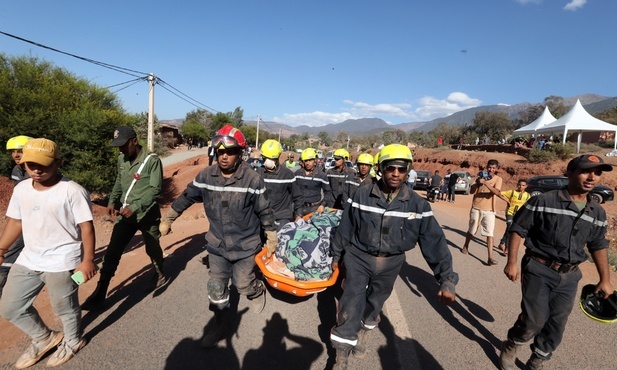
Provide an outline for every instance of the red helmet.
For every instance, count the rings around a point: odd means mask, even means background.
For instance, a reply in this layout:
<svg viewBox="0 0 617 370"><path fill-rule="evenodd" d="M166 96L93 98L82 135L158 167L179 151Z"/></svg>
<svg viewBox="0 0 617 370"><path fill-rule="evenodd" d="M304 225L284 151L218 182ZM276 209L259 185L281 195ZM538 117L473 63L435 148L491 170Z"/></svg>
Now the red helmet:
<svg viewBox="0 0 617 370"><path fill-rule="evenodd" d="M241 131L237 129L230 125L225 125L219 130L212 140L212 147L216 149L222 146L227 149L237 147L242 148L246 148L246 142L245 137Z"/></svg>

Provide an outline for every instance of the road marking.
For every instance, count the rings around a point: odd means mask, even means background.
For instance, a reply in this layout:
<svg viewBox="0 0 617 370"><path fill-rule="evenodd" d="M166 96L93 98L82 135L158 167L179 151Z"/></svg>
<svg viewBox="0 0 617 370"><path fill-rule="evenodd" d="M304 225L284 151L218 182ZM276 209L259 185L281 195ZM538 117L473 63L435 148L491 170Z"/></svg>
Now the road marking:
<svg viewBox="0 0 617 370"><path fill-rule="evenodd" d="M395 289L394 288L390 296L386 301L383 309L390 321L394 329L397 339L395 342L396 353L398 354L399 364L413 364L420 365L415 347L409 345L409 342L414 342L411 335L404 312ZM399 342L408 342L404 347L404 351L402 351Z"/></svg>

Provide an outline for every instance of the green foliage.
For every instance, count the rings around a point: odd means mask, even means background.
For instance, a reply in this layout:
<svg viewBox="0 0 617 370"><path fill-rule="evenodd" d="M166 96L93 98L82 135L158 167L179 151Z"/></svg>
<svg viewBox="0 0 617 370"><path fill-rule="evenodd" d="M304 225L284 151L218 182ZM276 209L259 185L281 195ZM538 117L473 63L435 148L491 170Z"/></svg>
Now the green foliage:
<svg viewBox="0 0 617 370"><path fill-rule="evenodd" d="M185 138L186 139L190 138L197 139L203 139L204 141L208 139L208 131L202 123L194 121L185 121L179 128L180 131Z"/></svg>
<svg viewBox="0 0 617 370"><path fill-rule="evenodd" d="M576 150L575 146L571 143L562 144L560 143L555 143L550 145L549 150L555 153L556 157L562 160L566 160L571 158L574 154Z"/></svg>
<svg viewBox="0 0 617 370"><path fill-rule="evenodd" d="M117 96L112 93L49 63L33 57L14 57L0 54L0 140L3 144L11 137L18 135L47 138L56 142L60 148L63 160L62 169L63 174L79 183L91 192L108 192L113 184L117 151L109 145L116 126L133 124L135 119L124 111ZM8 157L2 163L2 172L8 176L13 164Z"/></svg>
<svg viewBox="0 0 617 370"><path fill-rule="evenodd" d="M320 131L318 134L318 138L319 138L322 145L324 145L328 146L332 145L332 141L327 131Z"/></svg>
<svg viewBox="0 0 617 370"><path fill-rule="evenodd" d="M550 150L541 150L537 148L528 151L527 158L530 163L548 163L556 160L557 156L554 151Z"/></svg>
<svg viewBox="0 0 617 370"><path fill-rule="evenodd" d="M605 140L597 142L597 145L602 148L608 148L613 149L615 144L615 141L613 140Z"/></svg>
<svg viewBox="0 0 617 370"><path fill-rule="evenodd" d="M495 143L499 140L511 134L514 129L514 124L505 113L481 112L476 112L476 114L472 124L467 130L472 131L482 140L484 137L488 136L492 144Z"/></svg>

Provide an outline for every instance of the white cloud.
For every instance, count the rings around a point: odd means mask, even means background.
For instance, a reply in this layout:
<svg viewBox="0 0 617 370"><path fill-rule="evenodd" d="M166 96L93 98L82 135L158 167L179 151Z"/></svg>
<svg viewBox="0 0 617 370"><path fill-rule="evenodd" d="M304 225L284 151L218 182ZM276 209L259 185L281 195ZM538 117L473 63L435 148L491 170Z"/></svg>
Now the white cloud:
<svg viewBox="0 0 617 370"><path fill-rule="evenodd" d="M568 10L575 11L580 8L584 6L586 4L587 0L571 0L564 8L564 10Z"/></svg>
<svg viewBox="0 0 617 370"><path fill-rule="evenodd" d="M344 103L352 106L350 110L353 115L364 117L378 117L382 116L405 117L410 117L410 113L406 110L412 107L410 104L403 103L399 104L392 104L384 103L373 105L361 102L354 102L350 100L345 100Z"/></svg>
<svg viewBox="0 0 617 370"><path fill-rule="evenodd" d="M272 121L288 124L292 126L306 125L311 126L323 126L328 124L339 123L348 119L371 118L380 118L389 123L393 121L402 122L427 121L437 118L448 116L459 111L478 106L482 103L479 99L472 98L462 92L451 92L446 99L439 99L428 96L418 100L418 107L414 109L412 105L407 103L386 103L372 104L347 100L342 101L345 105L340 113L333 113L317 111L308 113L286 113L279 117L274 117Z"/></svg>
<svg viewBox="0 0 617 370"><path fill-rule="evenodd" d="M349 119L362 118L360 117L356 117L347 112L339 113L332 113L316 111L317 112L290 114L286 113L281 117L274 117L273 121L287 124L293 126L307 125L308 126L323 126L328 124L339 123Z"/></svg>
<svg viewBox="0 0 617 370"><path fill-rule="evenodd" d="M445 99L438 99L429 96L419 99L420 107L415 110L415 113L420 120L426 121L441 117L448 116L459 111L478 106L482 103L479 99L471 98L466 94L461 92L453 92Z"/></svg>

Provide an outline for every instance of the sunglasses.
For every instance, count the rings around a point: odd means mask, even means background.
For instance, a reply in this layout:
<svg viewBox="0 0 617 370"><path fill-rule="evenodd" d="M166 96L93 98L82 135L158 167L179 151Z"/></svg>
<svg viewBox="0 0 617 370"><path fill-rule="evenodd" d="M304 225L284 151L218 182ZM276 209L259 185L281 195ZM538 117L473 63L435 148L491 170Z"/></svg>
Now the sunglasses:
<svg viewBox="0 0 617 370"><path fill-rule="evenodd" d="M212 147L216 148L217 149L222 146L223 147L227 149L228 148L239 147L238 143L236 139L230 136L224 135L216 135L212 140Z"/></svg>
<svg viewBox="0 0 617 370"><path fill-rule="evenodd" d="M384 171L387 173L392 173L396 170L398 170L398 172L402 174L407 173L408 169L407 167L395 166L388 166L384 168Z"/></svg>
<svg viewBox="0 0 617 370"><path fill-rule="evenodd" d="M338 160L336 161L341 160L344 158L342 157L334 157L334 160Z"/></svg>
<svg viewBox="0 0 617 370"><path fill-rule="evenodd" d="M218 157L225 155L231 156L238 155L239 153L239 149L234 147L230 148L225 148L217 149L216 152Z"/></svg>

